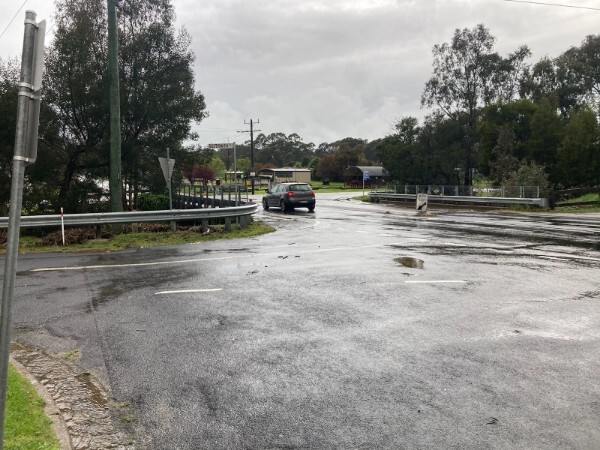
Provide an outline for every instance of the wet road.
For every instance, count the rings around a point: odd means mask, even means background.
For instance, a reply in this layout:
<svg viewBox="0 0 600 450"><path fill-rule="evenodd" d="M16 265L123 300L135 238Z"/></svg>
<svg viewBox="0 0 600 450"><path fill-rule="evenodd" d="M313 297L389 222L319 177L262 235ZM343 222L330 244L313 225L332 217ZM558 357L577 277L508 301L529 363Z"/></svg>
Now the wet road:
<svg viewBox="0 0 600 450"><path fill-rule="evenodd" d="M256 218L274 224L279 231L258 238L98 255L40 255L20 257L14 313L15 339L54 352L82 349L81 367L94 373L110 388L121 409L114 409L115 421L143 449L244 448L566 448L597 448L600 444L600 274L600 216L531 215L438 209L424 215L392 205L356 203L336 196L318 195L316 212L260 212Z"/></svg>

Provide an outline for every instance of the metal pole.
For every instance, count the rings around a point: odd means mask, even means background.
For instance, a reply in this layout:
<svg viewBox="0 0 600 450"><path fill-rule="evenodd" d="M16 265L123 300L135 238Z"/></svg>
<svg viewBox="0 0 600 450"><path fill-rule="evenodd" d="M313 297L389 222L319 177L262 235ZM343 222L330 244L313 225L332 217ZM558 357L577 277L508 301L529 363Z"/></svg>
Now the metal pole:
<svg viewBox="0 0 600 450"><path fill-rule="evenodd" d="M62 206L60 210L61 222L61 227L62 241L62 245L65 246L65 237L64 218L64 211Z"/></svg>
<svg viewBox="0 0 600 450"><path fill-rule="evenodd" d="M26 11L25 25L17 111L17 122L13 163L9 216L2 303L0 321L0 450L3 449L6 397L10 345L11 318L12 302L16 277L16 271L20 230L20 217L22 205L23 187L25 164L27 124L30 102L29 97L33 91L32 90L34 47L36 28L36 12Z"/></svg>
<svg viewBox="0 0 600 450"><path fill-rule="evenodd" d="M254 160L254 150L253 129L253 121L251 118L250 123L250 131L251 143L250 141L251 149L251 168L252 176L251 183L252 195L256 194L255 193L254 179L255 175Z"/></svg>
<svg viewBox="0 0 600 450"><path fill-rule="evenodd" d="M168 180L169 204L169 210L173 210L172 203L172 188L170 162L170 153L169 148L166 149L167 153L166 157ZM176 231L176 224L175 220L170 222L171 231Z"/></svg>
<svg viewBox="0 0 600 450"><path fill-rule="evenodd" d="M234 164L234 183L238 184L237 183L237 164L236 149L236 145L234 142L233 146Z"/></svg>
<svg viewBox="0 0 600 450"><path fill-rule="evenodd" d="M108 22L108 64L109 86L110 126L110 174L109 183L111 210L114 212L123 212L122 197L121 149L120 114L119 80L118 57L118 43L116 13L116 4L115 0L107 0Z"/></svg>

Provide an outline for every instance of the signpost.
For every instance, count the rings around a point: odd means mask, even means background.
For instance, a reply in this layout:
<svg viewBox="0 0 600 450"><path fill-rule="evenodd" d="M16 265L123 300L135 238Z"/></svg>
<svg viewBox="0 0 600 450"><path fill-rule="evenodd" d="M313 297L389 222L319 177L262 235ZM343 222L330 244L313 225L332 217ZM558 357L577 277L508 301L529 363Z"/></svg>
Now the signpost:
<svg viewBox="0 0 600 450"><path fill-rule="evenodd" d="M363 198L365 194L365 181L369 180L369 173L368 171L364 171L363 174Z"/></svg>
<svg viewBox="0 0 600 450"><path fill-rule="evenodd" d="M32 163L36 160L38 135L39 109L42 80L45 28L45 20L37 24L35 11L27 11L25 17L25 25L21 64L21 74L19 86L17 109L17 119L12 170L10 202L3 286L2 303L0 317L0 450L3 449L6 396L8 372L12 303L16 278L16 269L18 252L25 167L25 163Z"/></svg>
<svg viewBox="0 0 600 450"><path fill-rule="evenodd" d="M175 161L174 159L170 159L169 154L169 150L167 147L166 154L166 158L158 157L159 161L163 174L168 186L169 198L169 210L172 210L172 184L171 182ZM171 230L176 232L176 226L175 221L171 221Z"/></svg>
<svg viewBox="0 0 600 450"><path fill-rule="evenodd" d="M236 144L234 143L218 143L216 144L208 144L207 148L216 149L233 149L234 157L234 183L238 184L237 183L237 167L236 148ZM226 169L229 170L229 168Z"/></svg>

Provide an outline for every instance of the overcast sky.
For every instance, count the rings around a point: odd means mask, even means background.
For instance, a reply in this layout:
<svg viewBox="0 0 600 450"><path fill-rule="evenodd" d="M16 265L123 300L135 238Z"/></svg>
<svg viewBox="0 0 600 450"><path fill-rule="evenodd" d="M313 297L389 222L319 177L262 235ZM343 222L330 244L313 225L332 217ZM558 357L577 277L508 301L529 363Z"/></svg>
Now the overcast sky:
<svg viewBox="0 0 600 450"><path fill-rule="evenodd" d="M600 11L510 2L503 0L267 0L172 0L177 16L178 27L184 26L192 36L192 48L196 56L196 86L205 96L210 117L193 128L200 134L200 143L241 142L249 138L236 132L249 128L243 124L251 119L261 120L257 128L266 134L275 132L298 133L305 142L322 143L350 137L372 140L389 134L395 121L406 114L422 118L428 111L420 108L420 96L431 71L433 45L450 41L455 28L472 28L482 22L496 38L496 49L504 56L525 43L533 51L532 64L545 55L554 57L583 40L587 35L600 33ZM38 20L47 19L48 40L52 38L53 2L46 0L1 0L2 14L0 21L0 57L13 57L21 54L24 12L29 9L38 13ZM600 0L548 0L548 2L600 9ZM25 2L23 7L9 27L9 22Z"/></svg>

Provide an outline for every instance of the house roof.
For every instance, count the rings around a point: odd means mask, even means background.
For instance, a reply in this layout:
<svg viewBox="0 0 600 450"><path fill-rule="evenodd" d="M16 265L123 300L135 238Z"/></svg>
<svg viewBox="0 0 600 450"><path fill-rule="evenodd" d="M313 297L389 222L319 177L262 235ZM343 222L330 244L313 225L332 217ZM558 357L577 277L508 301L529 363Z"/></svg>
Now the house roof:
<svg viewBox="0 0 600 450"><path fill-rule="evenodd" d="M304 168L284 167L282 168L273 168L261 169L260 172L264 172L268 171L273 172L277 171L298 172L311 172L311 169Z"/></svg>
<svg viewBox="0 0 600 450"><path fill-rule="evenodd" d="M390 174L381 166L352 166L345 171L350 175L354 174L359 175L368 172L369 177L386 177Z"/></svg>

